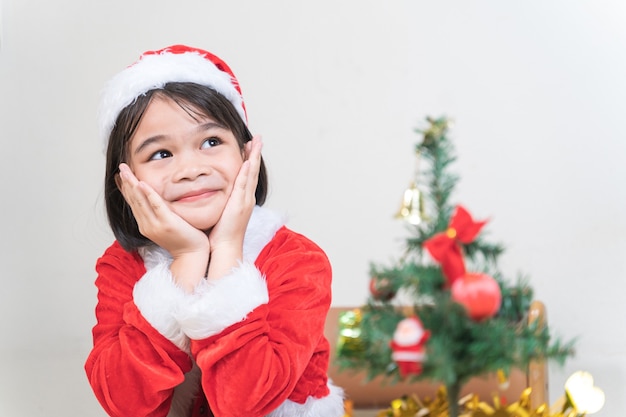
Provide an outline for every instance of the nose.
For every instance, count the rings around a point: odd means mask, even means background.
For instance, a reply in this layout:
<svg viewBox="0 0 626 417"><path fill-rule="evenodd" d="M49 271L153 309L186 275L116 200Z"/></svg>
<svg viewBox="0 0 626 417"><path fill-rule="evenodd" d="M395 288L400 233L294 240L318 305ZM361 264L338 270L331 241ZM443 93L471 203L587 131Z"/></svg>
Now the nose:
<svg viewBox="0 0 626 417"><path fill-rule="evenodd" d="M212 170L211 165L207 159L206 155L203 155L199 152L186 152L184 153L180 153L175 156L176 160L176 166L174 176L175 181L191 181L195 180L199 177L211 174Z"/></svg>

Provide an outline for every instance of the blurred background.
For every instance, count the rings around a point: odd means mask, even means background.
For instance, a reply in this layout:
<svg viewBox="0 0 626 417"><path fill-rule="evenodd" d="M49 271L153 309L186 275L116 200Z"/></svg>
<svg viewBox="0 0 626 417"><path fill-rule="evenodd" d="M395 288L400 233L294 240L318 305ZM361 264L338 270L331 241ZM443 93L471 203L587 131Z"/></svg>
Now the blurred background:
<svg viewBox="0 0 626 417"><path fill-rule="evenodd" d="M393 217L414 173L414 148L425 117L446 115L455 121L451 131L459 159L453 168L461 178L455 198L477 218L488 218L488 237L505 245L502 270L508 276L526 275L538 298L546 303L549 322L557 337L577 338L577 354L562 367L550 366L550 397L560 397L565 379L575 370L589 371L608 399L599 416L616 416L626 412L626 336L620 326L626 318L626 163L626 3L619 0L568 0L509 2L493 0L461 1L377 0L307 1L77 0L0 0L0 118L2 215L0 219L0 335L0 416L104 416L91 392L82 367L90 348L96 300L94 263L112 240L104 213L102 190L104 158L96 127L96 109L102 84L145 51L181 42L212 51L229 64L241 82L252 132L263 134L272 190L267 205L287 212L290 227L309 236L327 251L334 268L334 306L362 305L368 294L370 262L388 263L399 257L408 228Z"/></svg>

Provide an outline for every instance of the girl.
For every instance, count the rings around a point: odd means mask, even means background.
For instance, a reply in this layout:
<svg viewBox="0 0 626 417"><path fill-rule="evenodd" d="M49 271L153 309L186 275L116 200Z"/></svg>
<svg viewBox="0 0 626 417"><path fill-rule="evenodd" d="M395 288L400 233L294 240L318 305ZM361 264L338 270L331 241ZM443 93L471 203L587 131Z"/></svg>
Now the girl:
<svg viewBox="0 0 626 417"><path fill-rule="evenodd" d="M284 227L282 218L262 206L268 187L259 137L252 137L247 128L245 107L237 81L228 66L216 56L199 49L178 45L143 54L139 60L109 81L102 97L100 118L101 132L106 148L105 202L109 221L116 239L96 263L98 296L92 350L84 366L96 397L109 415L124 417L153 416L207 416L228 417L283 416L339 417L344 414L342 392L328 381L329 345L322 332L330 302L331 268L324 252L310 240Z"/></svg>

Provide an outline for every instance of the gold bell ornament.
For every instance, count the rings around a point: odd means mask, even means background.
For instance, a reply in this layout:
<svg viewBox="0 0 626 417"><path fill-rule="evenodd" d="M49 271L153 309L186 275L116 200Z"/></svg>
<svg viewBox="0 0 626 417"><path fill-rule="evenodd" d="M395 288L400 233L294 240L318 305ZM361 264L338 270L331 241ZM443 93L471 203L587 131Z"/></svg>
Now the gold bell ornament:
<svg viewBox="0 0 626 417"><path fill-rule="evenodd" d="M415 176L416 180L412 181L408 189L404 193L401 206L395 217L395 218L404 220L410 224L416 226L420 224L425 220L424 211L424 199L423 194L417 185L418 183L417 179L419 174L419 151L416 154L416 174Z"/></svg>
<svg viewBox="0 0 626 417"><path fill-rule="evenodd" d="M395 217L404 220L410 224L415 225L419 225L424 220L423 203L423 196L415 182L412 182L408 189L404 193L401 207Z"/></svg>

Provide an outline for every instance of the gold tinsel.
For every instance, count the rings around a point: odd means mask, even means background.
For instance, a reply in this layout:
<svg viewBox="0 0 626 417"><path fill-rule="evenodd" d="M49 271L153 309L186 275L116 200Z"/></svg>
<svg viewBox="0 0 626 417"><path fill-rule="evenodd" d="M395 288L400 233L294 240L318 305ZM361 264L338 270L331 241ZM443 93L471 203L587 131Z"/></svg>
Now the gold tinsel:
<svg viewBox="0 0 626 417"><path fill-rule="evenodd" d="M459 417L575 417L583 415L571 407L564 409L557 407L558 411L551 410L547 404L543 404L536 408L531 408L530 401L531 388L526 388L521 394L519 399L514 403L502 405L498 396L493 397L492 405L480 400L477 395L469 394L459 400ZM392 401L389 408L379 412L376 417L448 417L448 407L445 387L441 386L433 399L421 399L414 395L407 395ZM344 417L353 417L351 409Z"/></svg>
<svg viewBox="0 0 626 417"><path fill-rule="evenodd" d="M339 317L339 325L337 347L337 355L345 357L350 357L362 355L364 351L364 346L361 337L361 319L362 315L360 309L354 309L343 312Z"/></svg>

